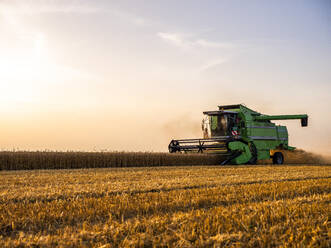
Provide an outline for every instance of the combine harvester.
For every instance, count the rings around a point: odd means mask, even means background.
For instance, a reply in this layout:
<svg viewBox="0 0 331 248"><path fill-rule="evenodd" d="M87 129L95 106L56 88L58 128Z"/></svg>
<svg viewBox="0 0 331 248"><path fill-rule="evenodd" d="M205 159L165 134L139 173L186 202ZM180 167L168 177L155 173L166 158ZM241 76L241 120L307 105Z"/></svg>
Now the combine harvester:
<svg viewBox="0 0 331 248"><path fill-rule="evenodd" d="M224 155L223 165L228 164L256 164L258 160L268 159L272 158L274 164L283 164L284 158L282 151L287 150L294 150L295 148L288 145L288 132L286 126L275 125L271 120L280 120L301 119L301 127L306 127L308 123L308 115L304 114L300 115L265 115L252 110L241 104L236 105L231 105L219 106L219 111L208 111L203 113L205 116L202 123L203 139L192 139L172 140L168 147L170 153L180 152L189 153L205 153L220 154Z"/></svg>

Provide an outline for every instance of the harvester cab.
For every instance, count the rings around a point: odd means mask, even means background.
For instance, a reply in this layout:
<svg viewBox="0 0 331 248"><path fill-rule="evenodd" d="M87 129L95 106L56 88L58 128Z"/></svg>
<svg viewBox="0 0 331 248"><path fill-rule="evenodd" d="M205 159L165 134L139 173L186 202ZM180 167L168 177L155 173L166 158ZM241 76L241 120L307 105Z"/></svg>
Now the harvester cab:
<svg viewBox="0 0 331 248"><path fill-rule="evenodd" d="M302 126L308 126L308 117L306 114L298 115L264 115L252 110L241 104L236 105L229 105L219 106L219 109L215 111L207 111L203 113L204 117L202 123L203 139L194 139L172 140L168 147L170 153L179 152L189 153L190 152L222 154L224 158L222 164L254 164L259 160L272 158L274 164L282 164L284 161L283 150L293 150L295 148L288 145L288 134L286 126L277 125L271 122L271 120L277 120L300 119Z"/></svg>
<svg viewBox="0 0 331 248"><path fill-rule="evenodd" d="M202 122L203 136L205 138L209 138L221 136L226 136L230 135L236 131L238 127L239 121L238 117L238 113L234 112L226 111L209 111L204 113L205 116Z"/></svg>

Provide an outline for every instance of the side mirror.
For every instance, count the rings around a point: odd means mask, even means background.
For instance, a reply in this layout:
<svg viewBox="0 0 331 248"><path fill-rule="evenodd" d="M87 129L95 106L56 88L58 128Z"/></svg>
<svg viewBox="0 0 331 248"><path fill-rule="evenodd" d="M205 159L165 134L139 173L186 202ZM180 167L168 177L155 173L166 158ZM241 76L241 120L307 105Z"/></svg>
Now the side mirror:
<svg viewBox="0 0 331 248"><path fill-rule="evenodd" d="M308 117L304 117L306 118L302 118L301 121L301 126L303 127L307 127L308 125Z"/></svg>

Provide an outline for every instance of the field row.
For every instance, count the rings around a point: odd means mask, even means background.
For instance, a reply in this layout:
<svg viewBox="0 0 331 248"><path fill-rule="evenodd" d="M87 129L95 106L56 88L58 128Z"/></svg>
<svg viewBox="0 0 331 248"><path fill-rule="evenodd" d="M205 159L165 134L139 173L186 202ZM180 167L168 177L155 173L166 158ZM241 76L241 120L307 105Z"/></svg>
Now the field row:
<svg viewBox="0 0 331 248"><path fill-rule="evenodd" d="M0 173L0 202L15 201L50 201L54 199L71 198L89 196L104 196L116 194L120 195L125 194L144 193L188 189L205 188L229 186L234 186L246 184L295 181L305 179L315 179L324 178L330 176L330 166L264 166L212 166L158 167L150 168L146 167L140 168L118 168L104 169L52 170L14 171L4 171Z"/></svg>
<svg viewBox="0 0 331 248"><path fill-rule="evenodd" d="M330 238L331 166L281 166L197 167L177 167L110 169L29 171L5 172L0 173L1 184L0 197L0 246L25 246L29 245L48 246L80 246L128 247L165 246L177 247L250 246L254 247L283 245L292 246L316 246L327 247L331 245Z"/></svg>

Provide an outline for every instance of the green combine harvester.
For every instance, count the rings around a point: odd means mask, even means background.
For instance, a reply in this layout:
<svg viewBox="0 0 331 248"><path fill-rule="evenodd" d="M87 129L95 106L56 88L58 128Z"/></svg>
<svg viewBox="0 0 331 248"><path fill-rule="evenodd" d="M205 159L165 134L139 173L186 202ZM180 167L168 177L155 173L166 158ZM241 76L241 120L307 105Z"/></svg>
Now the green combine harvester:
<svg viewBox="0 0 331 248"><path fill-rule="evenodd" d="M283 164L284 158L282 151L287 150L294 150L295 148L288 145L288 132L286 126L277 125L270 120L281 120L300 119L302 128L308 125L308 114L296 115L265 115L252 110L241 104L237 105L232 105L218 106L220 110L214 111L208 111L203 113L205 116L202 123L203 139L192 139L172 140L168 147L170 153L180 152L187 153L205 153L220 154L224 155L223 165L228 164L256 164L258 160L263 160L272 158L274 164Z"/></svg>

